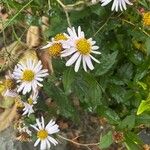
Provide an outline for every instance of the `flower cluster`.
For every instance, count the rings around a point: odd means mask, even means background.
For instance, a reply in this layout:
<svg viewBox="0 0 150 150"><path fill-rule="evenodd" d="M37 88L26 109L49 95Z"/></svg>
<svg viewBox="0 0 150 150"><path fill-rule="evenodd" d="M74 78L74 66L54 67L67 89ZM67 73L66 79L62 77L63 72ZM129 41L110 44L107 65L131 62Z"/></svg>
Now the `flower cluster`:
<svg viewBox="0 0 150 150"><path fill-rule="evenodd" d="M80 26L79 25L77 32L74 27L70 28L67 28L68 33L59 34L54 37L51 42L50 42L45 46L40 49L44 49L47 48L52 56L58 56L65 57L69 57L69 58L66 63L66 66L70 66L74 64L75 62L75 69L74 67L75 72L78 72L80 66L82 61L84 71L87 71L87 67L91 70L95 69L94 68L92 61L92 60L98 63L100 63L100 61L91 55L94 54L102 54L98 51L96 51L100 48L94 44L97 42L95 41L91 38L87 39L85 36L84 32L82 31Z"/></svg>
<svg viewBox="0 0 150 150"><path fill-rule="evenodd" d="M20 97L20 99L22 95L26 95L26 97L29 93L31 95L25 100L27 101L21 100L21 102L23 105L22 114L23 116L27 115L29 118L29 114L34 113L34 105L37 103L39 87L43 86L41 82L42 82L45 77L48 76L48 70L46 69L42 69L43 67L41 61L38 61L34 59L26 59L26 61L25 62L21 62L16 65L12 73L9 71L7 75L6 74L5 79L2 83L3 87L2 93L2 96L7 97ZM38 118L37 120L36 118L37 125L32 125L30 126L37 130L37 136L38 140L35 142L34 146L38 146L39 141L41 141L41 145L40 148L41 150L45 150L46 148L50 148L50 142L55 145L59 143L55 139L49 135L59 132L58 125L54 123L56 122L52 120L47 124L46 128L44 125L44 119L45 118L41 117L41 123ZM23 141L29 140L31 136L31 132L24 122L22 123L21 121L21 127L20 125L15 129L17 129L19 133L19 137L15 138L18 140Z"/></svg>

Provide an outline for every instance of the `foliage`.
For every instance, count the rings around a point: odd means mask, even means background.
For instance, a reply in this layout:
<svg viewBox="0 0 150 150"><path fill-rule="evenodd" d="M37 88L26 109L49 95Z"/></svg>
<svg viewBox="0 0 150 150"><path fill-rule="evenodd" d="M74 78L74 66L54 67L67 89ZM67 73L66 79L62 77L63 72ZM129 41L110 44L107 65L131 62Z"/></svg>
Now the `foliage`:
<svg viewBox="0 0 150 150"><path fill-rule="evenodd" d="M53 58L52 61L54 72L54 74L49 76L47 80L45 80L43 90L47 97L50 97L57 105L56 110L54 110L55 114L60 115L66 118L71 119L74 121L79 119L78 114L73 102L73 98L76 97L79 101L83 111L90 112L99 116L105 117L112 126L115 126L115 130L120 130L125 132L124 138L125 138L124 142L128 149L134 150L134 149L138 150L140 147L142 142L136 137L137 131L134 129L141 124L145 124L145 126L149 126L150 116L149 117L150 104L150 100L146 98L149 96L150 88L150 41L149 28L143 25L141 9L142 7L145 11L148 11L150 5L148 1L142 0L134 2L134 6L129 7L125 12L111 12L110 7L102 7L98 4L89 6L83 5L79 3L81 1L69 0L64 0L63 3L70 8L67 13L64 7L60 5L57 0L48 1L36 0L25 0L20 2L8 0L2 0L2 2L8 10L12 9L16 12L12 14L4 25L5 30L10 27L15 27L25 21L26 26L20 26L20 30L23 28L21 35L30 25L42 26L41 16L48 16L50 24L44 33L43 37L43 41L46 41L58 33L66 32L69 22L73 27L81 26L83 31L85 31L86 36L91 37L95 40L100 48L101 55L96 58L102 63L98 64L95 64L95 68L93 71L85 72L81 69L76 73L74 72L73 67L65 67L65 61L58 58ZM100 148L105 148L112 144L112 130L105 134L100 141ZM52 113L44 105L45 109L39 109L44 112ZM12 40L16 38L17 33L12 32ZM27 13L30 8L32 13ZM70 5L75 3L75 5L71 6ZM40 104L38 107L42 107Z"/></svg>

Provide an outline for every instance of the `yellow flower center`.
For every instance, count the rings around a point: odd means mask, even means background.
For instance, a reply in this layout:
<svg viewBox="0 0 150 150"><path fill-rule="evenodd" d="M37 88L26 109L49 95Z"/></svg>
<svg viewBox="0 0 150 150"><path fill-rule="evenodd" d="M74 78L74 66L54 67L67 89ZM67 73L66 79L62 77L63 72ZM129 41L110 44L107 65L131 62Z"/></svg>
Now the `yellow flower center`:
<svg viewBox="0 0 150 150"><path fill-rule="evenodd" d="M143 24L146 26L150 26L150 12L146 12L148 13L144 13L143 18Z"/></svg>
<svg viewBox="0 0 150 150"><path fill-rule="evenodd" d="M67 37L62 33L58 34L54 37L55 42L56 41L63 40L67 40Z"/></svg>
<svg viewBox="0 0 150 150"><path fill-rule="evenodd" d="M24 81L28 81L29 82L33 80L35 75L33 71L31 70L25 70L23 73L22 81L23 80Z"/></svg>
<svg viewBox="0 0 150 150"><path fill-rule="evenodd" d="M27 100L29 105L32 105L33 104L33 100L31 98L27 98L29 99Z"/></svg>
<svg viewBox="0 0 150 150"><path fill-rule="evenodd" d="M62 51L63 47L62 49L62 44L60 43L54 43L53 45L49 47L49 52L51 56L59 56L61 51Z"/></svg>
<svg viewBox="0 0 150 150"><path fill-rule="evenodd" d="M44 130L39 130L37 133L37 137L41 140L43 140L47 138L48 136L48 132L47 131L43 129Z"/></svg>
<svg viewBox="0 0 150 150"><path fill-rule="evenodd" d="M84 55L89 54L91 50L91 44L84 38L77 40L76 43L76 47L79 52Z"/></svg>
<svg viewBox="0 0 150 150"><path fill-rule="evenodd" d="M14 80L10 79L6 79L4 82L6 88L9 89L14 89L15 88L15 84Z"/></svg>

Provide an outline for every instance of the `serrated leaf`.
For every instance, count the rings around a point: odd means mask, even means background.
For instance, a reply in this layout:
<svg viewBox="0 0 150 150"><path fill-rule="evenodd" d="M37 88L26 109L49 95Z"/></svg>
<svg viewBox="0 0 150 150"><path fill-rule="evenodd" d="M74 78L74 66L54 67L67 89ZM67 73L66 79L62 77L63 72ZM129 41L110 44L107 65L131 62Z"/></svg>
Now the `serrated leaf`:
<svg viewBox="0 0 150 150"><path fill-rule="evenodd" d="M125 135L125 144L128 150L141 150L141 146L143 143L139 137L135 134L131 132L126 132Z"/></svg>
<svg viewBox="0 0 150 150"><path fill-rule="evenodd" d="M150 99L146 100L142 100L139 106L137 111L137 115L139 115L145 111L150 111Z"/></svg>
<svg viewBox="0 0 150 150"><path fill-rule="evenodd" d="M52 83L49 79L47 83L46 81L44 84L44 90L48 96L54 100L57 104L59 108L60 113L67 118L76 119L74 118L78 115L77 114L74 108L69 100L63 91L58 87L53 84L55 83Z"/></svg>
<svg viewBox="0 0 150 150"><path fill-rule="evenodd" d="M93 76L87 73L82 73L81 77L78 77L75 82L74 84L74 88L75 92L79 98L81 102L84 102L89 106L93 108L95 108L99 105L101 104L102 93L101 90L99 83L97 82Z"/></svg>
<svg viewBox="0 0 150 150"><path fill-rule="evenodd" d="M113 142L112 135L112 131L110 131L100 139L99 148L103 149L104 148L108 148Z"/></svg>
<svg viewBox="0 0 150 150"><path fill-rule="evenodd" d="M72 68L68 68L70 69L65 70L63 74L62 80L64 88L66 94L70 94L69 93L71 89L71 84L72 84L74 80L75 74L74 70Z"/></svg>
<svg viewBox="0 0 150 150"><path fill-rule="evenodd" d="M149 114L142 114L137 116L136 115L136 119L135 122L137 126L143 124L147 124L148 126L150 122L150 118Z"/></svg>
<svg viewBox="0 0 150 150"><path fill-rule="evenodd" d="M135 116L133 115L129 115L131 116L128 116L124 119L122 120L119 126L119 127L123 129L128 128L130 131L133 127L134 129L135 121ZM129 124L129 122L130 122L130 123Z"/></svg>
<svg viewBox="0 0 150 150"><path fill-rule="evenodd" d="M117 55L118 55L118 51L117 51L113 52L113 53L106 56L103 56L102 60L101 58L101 62L96 69L96 70L95 74L98 75L102 75L108 72L112 67L116 61Z"/></svg>
<svg viewBox="0 0 150 150"><path fill-rule="evenodd" d="M115 85L111 85L109 89L109 91L111 95L118 103L125 102L126 99L127 101L126 97L127 91L123 88L120 86Z"/></svg>
<svg viewBox="0 0 150 150"><path fill-rule="evenodd" d="M103 116L107 118L110 124L119 124L120 120L120 119L117 113L111 109L105 106L101 105L97 108L97 112L98 114Z"/></svg>

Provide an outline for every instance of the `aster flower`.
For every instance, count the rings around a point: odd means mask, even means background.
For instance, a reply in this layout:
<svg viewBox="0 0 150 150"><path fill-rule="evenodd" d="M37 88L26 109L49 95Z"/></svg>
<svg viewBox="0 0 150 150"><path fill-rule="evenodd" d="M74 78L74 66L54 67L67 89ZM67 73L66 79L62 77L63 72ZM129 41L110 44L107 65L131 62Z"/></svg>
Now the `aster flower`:
<svg viewBox="0 0 150 150"><path fill-rule="evenodd" d="M31 125L31 127L33 127L37 132L37 138L38 138L35 143L34 146L36 147L39 143L40 142L41 142L40 146L40 150L45 150L50 148L51 147L51 143L56 146L59 143L52 137L50 136L53 134L59 132L59 129L57 124L55 124L55 121L51 120L45 127L44 119L45 118L41 117L41 123L38 118L37 120L36 118L36 123L38 124L34 125Z"/></svg>
<svg viewBox="0 0 150 150"><path fill-rule="evenodd" d="M27 102L22 103L24 104L24 108L23 111L24 111L22 115L24 115L28 114L28 116L32 113L34 113L33 106L37 103L37 99L38 93L39 92L34 93L31 95L30 96L27 101Z"/></svg>
<svg viewBox="0 0 150 150"><path fill-rule="evenodd" d="M42 66L41 61L36 62L35 60L28 59L27 58L26 63L24 63L20 62L20 63L16 65L13 73L14 76L17 81L17 83L20 83L19 88L18 86L17 92L21 92L22 90L23 95L24 95L32 90L34 91L32 92L36 92L38 86L42 87L43 85L39 82L42 82L44 77L46 77L48 74L48 70L46 69L42 69Z"/></svg>
<svg viewBox="0 0 150 150"><path fill-rule="evenodd" d="M113 12L115 9L116 13L119 9L122 11L127 9L127 5L126 7L127 3L129 5L134 5L128 0L113 0L113 2L111 9ZM105 6L111 2L112 0L101 0L102 4L101 6Z"/></svg>
<svg viewBox="0 0 150 150"><path fill-rule="evenodd" d="M62 43L68 39L68 36L64 33L59 33L61 34L57 34L54 38L53 37L51 42L47 42L49 43L41 48L42 49L48 49L49 54L54 57L60 56L61 51L63 50Z"/></svg>
<svg viewBox="0 0 150 150"><path fill-rule="evenodd" d="M83 31L81 31L81 27L79 25L78 30L77 34L74 28L75 27L66 29L68 30L69 38L66 42L63 43L63 48L66 50L62 51L61 57L65 57L70 56L72 57L66 62L66 66L70 66L75 63L75 71L76 73L79 69L82 60L84 70L87 71L87 67L91 70L95 69L94 68L94 67L91 60L96 61L94 62L100 63L99 60L98 60L91 55L92 53L95 54L102 54L98 51L96 51L100 48L94 44L97 42L95 40L94 42L92 38L86 39Z"/></svg>
<svg viewBox="0 0 150 150"><path fill-rule="evenodd" d="M4 86L5 89L2 93L3 96L16 97L18 95L16 91L16 85L13 74L10 73L12 72L8 71L8 75L5 75Z"/></svg>

